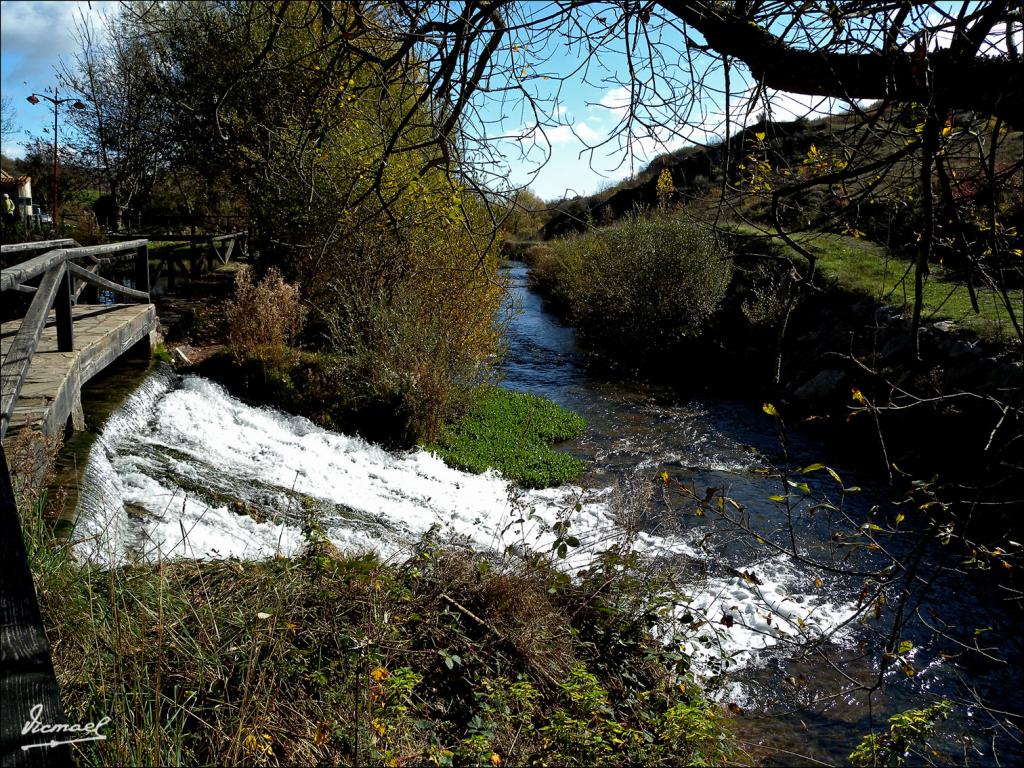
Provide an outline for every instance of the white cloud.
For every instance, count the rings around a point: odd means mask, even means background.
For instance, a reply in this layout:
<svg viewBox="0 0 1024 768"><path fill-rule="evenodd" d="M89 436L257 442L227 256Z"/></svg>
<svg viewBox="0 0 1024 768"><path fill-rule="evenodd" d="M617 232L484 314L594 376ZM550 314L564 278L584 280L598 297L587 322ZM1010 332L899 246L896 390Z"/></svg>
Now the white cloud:
<svg viewBox="0 0 1024 768"><path fill-rule="evenodd" d="M605 136L591 128L586 122L581 122L573 125L572 127L578 137L588 144L593 144L598 141L602 140Z"/></svg>
<svg viewBox="0 0 1024 768"><path fill-rule="evenodd" d="M540 145L566 145L575 143L579 145L586 144L594 144L605 137L583 122L571 124L563 124L551 127L524 127L522 133L516 137L518 141Z"/></svg>
<svg viewBox="0 0 1024 768"><path fill-rule="evenodd" d="M852 108L851 102L834 98L766 89L765 93L751 105L750 101L754 94L752 90L748 90L734 106L735 113L733 119L746 125L755 122L762 111L770 115L772 120L779 122L791 121L801 118L814 119L848 111ZM863 100L856 102L858 106L865 106L870 102Z"/></svg>
<svg viewBox="0 0 1024 768"><path fill-rule="evenodd" d="M616 87L605 92L600 99L599 104L607 109L617 113L621 115L625 113L630 103L631 95L629 89L622 87Z"/></svg>
<svg viewBox="0 0 1024 768"><path fill-rule="evenodd" d="M28 87L38 90L52 83L54 70L61 57L68 58L77 48L74 35L75 24L81 13L89 17L97 17L118 7L117 2L27 2L20 0L4 0L0 5L2 20L0 27L0 47L5 63L3 77L4 85L9 87L26 82Z"/></svg>

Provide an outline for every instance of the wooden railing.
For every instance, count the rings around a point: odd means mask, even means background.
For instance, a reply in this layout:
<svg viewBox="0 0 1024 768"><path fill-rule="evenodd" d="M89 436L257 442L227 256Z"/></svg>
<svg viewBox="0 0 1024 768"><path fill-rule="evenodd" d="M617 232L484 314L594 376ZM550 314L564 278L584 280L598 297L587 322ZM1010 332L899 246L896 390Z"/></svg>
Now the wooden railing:
<svg viewBox="0 0 1024 768"><path fill-rule="evenodd" d="M58 351L67 352L74 350L74 338L72 307L88 284L142 302L150 302L148 243L144 238L130 241L83 247L72 240L61 240L0 246L0 254L6 256L17 253L46 252L1 271L0 291L32 294L33 298L0 368L0 438L6 435L20 393L51 309L55 309ZM105 264L134 258L134 289L124 286L99 276L98 271ZM29 281L41 276L38 285L30 285Z"/></svg>
<svg viewBox="0 0 1024 768"><path fill-rule="evenodd" d="M162 278L166 278L168 288L173 289L177 276L198 276L214 264L213 257L221 264L227 265L232 258L240 253L243 258L248 255L248 234L245 230L222 235L202 234L192 234L146 235L149 242L155 246L162 243L168 243L172 245L152 249L150 258L157 262L153 265L151 278L154 282ZM129 235L111 235L115 239L129 239ZM199 248L204 245L209 247L209 252ZM186 259L191 263L187 266Z"/></svg>

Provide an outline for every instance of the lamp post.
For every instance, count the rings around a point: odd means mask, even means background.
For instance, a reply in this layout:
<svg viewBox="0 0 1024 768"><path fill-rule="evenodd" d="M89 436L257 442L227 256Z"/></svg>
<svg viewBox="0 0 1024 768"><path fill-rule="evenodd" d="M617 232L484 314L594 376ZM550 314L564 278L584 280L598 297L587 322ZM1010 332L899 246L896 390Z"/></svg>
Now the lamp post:
<svg viewBox="0 0 1024 768"><path fill-rule="evenodd" d="M57 90L55 87L53 97L45 94L33 93L27 97L27 101L34 105L38 104L41 98L53 104L54 121L53 164L52 197L52 224L54 231L59 233L59 207L58 184L58 120L59 106L70 102L74 109L85 109L86 105L76 98L69 98L61 99L57 98Z"/></svg>

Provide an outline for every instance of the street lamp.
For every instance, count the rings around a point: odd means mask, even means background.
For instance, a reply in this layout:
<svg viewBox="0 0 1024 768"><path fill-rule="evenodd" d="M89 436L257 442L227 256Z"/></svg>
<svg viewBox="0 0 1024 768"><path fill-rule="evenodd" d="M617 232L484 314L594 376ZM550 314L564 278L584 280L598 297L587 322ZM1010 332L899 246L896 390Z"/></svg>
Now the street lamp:
<svg viewBox="0 0 1024 768"><path fill-rule="evenodd" d="M53 218L53 230L59 233L58 161L58 118L59 106L70 102L74 109L85 109L86 105L76 98L57 99L57 91L55 87L53 97L44 94L32 93L27 97L27 101L34 105L38 104L41 98L53 104L54 118L53 170L52 192Z"/></svg>

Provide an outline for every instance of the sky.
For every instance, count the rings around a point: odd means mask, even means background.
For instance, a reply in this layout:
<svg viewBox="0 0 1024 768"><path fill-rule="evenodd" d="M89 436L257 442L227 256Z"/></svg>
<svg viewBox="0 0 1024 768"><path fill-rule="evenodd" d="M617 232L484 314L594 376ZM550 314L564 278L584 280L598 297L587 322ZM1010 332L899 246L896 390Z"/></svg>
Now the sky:
<svg viewBox="0 0 1024 768"><path fill-rule="evenodd" d="M571 71L583 58L580 50L556 45L547 50L530 50L529 41L522 40L515 60L529 67L534 94L544 99L553 120L541 131L537 131L521 100L512 99L501 108L489 103L483 110L489 120L488 132L511 137L496 144L506 156L507 165L500 169L500 177L515 186L528 185L545 200L590 193L642 169L655 155L683 146L682 139L668 135L641 138L628 142L613 135L629 94L618 83L625 71L625 60L621 53L610 49L585 76L578 75L560 83L539 78L539 68L553 73ZM45 102L33 106L25 100L30 93L53 89L60 60L71 61L76 49L74 29L81 18L98 21L102 15L116 10L118 3L104 0L1 0L0 5L0 91L16 108L16 132L2 137L2 152L9 157L23 156L22 144L28 136L48 136L53 114ZM794 109L784 109L777 117L786 119ZM608 140L604 147L589 149Z"/></svg>
<svg viewBox="0 0 1024 768"><path fill-rule="evenodd" d="M74 35L75 19L81 14L93 18L116 7L118 3L109 1L75 2L68 0L52 0L45 2L32 2L28 0L1 0L0 5L0 95L10 100L16 111L16 133L11 136L3 135L0 148L6 156L19 156L23 154L20 144L27 138L26 131L34 136L44 135L44 129L52 125L52 112L45 102L33 106L25 100L32 91L42 93L56 84L55 69L61 58L70 59L75 49Z"/></svg>
<svg viewBox="0 0 1024 768"><path fill-rule="evenodd" d="M506 60L516 62L516 72L527 74L525 87L542 102L549 117L542 131L538 131L527 103L515 93L500 104L496 98L485 102L480 109L489 138L506 159L491 166L492 180L530 188L546 200L591 193L643 169L657 155L680 148L691 140L707 142L723 134L723 99L719 97L717 105L701 101L702 111L691 116L691 123L701 127L679 136L670 122L652 135L625 136L619 129L629 95L622 83L628 81L626 59L613 40L603 44L601 56L592 58L588 67L561 81L554 75L579 69L587 58L583 50L560 43L534 49L529 39L513 39ZM16 107L16 133L2 138L2 151L9 156L20 156L27 134L48 136L53 114L45 102L32 106L26 100L27 94L52 88L56 81L55 71L61 60L70 61L75 51L74 25L79 18L95 20L118 7L112 0L1 0L0 5L0 91ZM848 104L792 94L769 92L768 97L775 120L791 120L800 115L821 115L849 108ZM731 120L752 121L765 106L762 102L746 112L751 91L734 69ZM666 94L687 87L683 79L669 82L679 63L668 56L659 65L660 86ZM713 90L723 88L721 70L710 72L706 84ZM658 50L672 50L667 43ZM599 7L592 15L604 13Z"/></svg>

